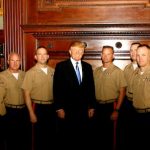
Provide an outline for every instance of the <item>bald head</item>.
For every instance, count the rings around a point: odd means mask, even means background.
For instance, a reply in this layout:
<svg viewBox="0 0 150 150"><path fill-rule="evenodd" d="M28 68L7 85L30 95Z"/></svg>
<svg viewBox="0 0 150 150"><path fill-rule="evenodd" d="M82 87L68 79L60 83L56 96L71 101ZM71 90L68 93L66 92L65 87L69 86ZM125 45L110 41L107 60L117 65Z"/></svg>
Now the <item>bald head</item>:
<svg viewBox="0 0 150 150"><path fill-rule="evenodd" d="M20 54L16 53L17 52L13 52L9 54L8 59L9 61L13 56L14 58L14 56L19 58L20 60Z"/></svg>
<svg viewBox="0 0 150 150"><path fill-rule="evenodd" d="M20 55L18 53L12 52L14 53L10 53L8 57L8 61L7 61L9 66L9 70L13 73L18 72L18 71L20 67Z"/></svg>

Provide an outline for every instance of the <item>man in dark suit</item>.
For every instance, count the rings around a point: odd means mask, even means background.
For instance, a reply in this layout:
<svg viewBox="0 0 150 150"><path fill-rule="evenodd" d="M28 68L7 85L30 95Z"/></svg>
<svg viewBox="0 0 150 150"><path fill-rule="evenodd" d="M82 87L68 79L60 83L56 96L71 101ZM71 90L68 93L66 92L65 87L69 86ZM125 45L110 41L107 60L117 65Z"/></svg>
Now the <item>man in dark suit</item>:
<svg viewBox="0 0 150 150"><path fill-rule="evenodd" d="M67 147L68 143L71 143L73 147L75 146L78 148L80 144L84 145L83 141L85 141L85 138L90 139L91 139L90 135L89 124L94 114L95 96L94 82L93 77L93 73L91 65L81 60L83 56L84 52L86 46L84 42L77 41L72 43L69 50L70 58L57 64L55 69L54 78L54 89L53 87L54 95L54 100L56 108L56 110L58 118L58 137L62 143L61 147L64 145L65 148L69 148L69 146ZM78 74L76 69L79 69L80 76L79 82L77 73ZM85 145L88 145L88 142L86 141Z"/></svg>

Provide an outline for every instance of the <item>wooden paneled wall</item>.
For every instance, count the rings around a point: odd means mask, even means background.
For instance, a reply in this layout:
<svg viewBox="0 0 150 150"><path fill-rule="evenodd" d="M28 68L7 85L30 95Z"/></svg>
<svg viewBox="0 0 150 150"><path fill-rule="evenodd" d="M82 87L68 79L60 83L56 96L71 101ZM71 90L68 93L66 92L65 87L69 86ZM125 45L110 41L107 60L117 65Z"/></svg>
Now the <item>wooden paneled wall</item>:
<svg viewBox="0 0 150 150"><path fill-rule="evenodd" d="M34 51L37 46L43 45L47 47L49 51L50 59L48 64L55 68L56 63L64 59L68 58L68 52L69 46L72 41L79 40L86 42L87 46L85 51L84 60L92 64L93 69L101 64L100 57L101 50L102 46L106 45L110 45L114 47L115 51L115 63L121 68L128 64L130 60L129 51L130 46L132 42L140 42L144 44L150 44L150 25L146 24L135 25L135 24L119 24L87 25L89 24L83 25L72 25L66 24L68 25L50 25L46 26L28 25L24 25L23 28L26 36L25 40L26 50L26 54L28 57L26 63L29 69L32 65L35 60L31 59L34 55Z"/></svg>
<svg viewBox="0 0 150 150"><path fill-rule="evenodd" d="M23 32L21 28L21 24L23 24L23 13L24 15L23 6L23 0L4 0L4 28L5 50L5 67L7 67L7 61L9 53L14 52L16 52L20 54L21 58L21 68L24 69L25 67L25 58L23 46Z"/></svg>
<svg viewBox="0 0 150 150"><path fill-rule="evenodd" d="M0 30L0 70L1 72L4 68L4 49L3 51L4 45L4 34L3 30Z"/></svg>
<svg viewBox="0 0 150 150"><path fill-rule="evenodd" d="M88 24L117 23L121 24L124 23L149 23L150 21L149 17L150 9L150 1L148 0L28 0L27 6L28 8L28 13L27 22L31 24L52 24L56 23L63 24Z"/></svg>
<svg viewBox="0 0 150 150"><path fill-rule="evenodd" d="M12 1L8 0L5 3L6 13L11 6L11 11L16 19L19 14L19 20L14 21L10 18L13 16L9 13L7 13L7 18L5 22L7 24L5 29L5 33L7 33L6 41L5 41L8 46L18 50L20 49L21 53L23 56L22 64L22 68L26 70L33 66L34 62L34 54L35 50L39 45L43 45L47 47L49 51L50 59L48 64L54 68L57 62L68 58L68 50L69 46L72 41L79 40L83 41L87 43L87 47L85 53L84 60L92 64L93 68L94 68L101 64L100 57L101 50L102 46L106 45L110 45L114 47L115 51L115 62L120 68L124 68L124 66L130 62L129 53L130 44L133 42L139 42L143 43L150 44L150 0L81 0L16 0ZM16 11L13 7L15 2L19 8ZM13 31L15 27L15 35L11 34L12 32L9 35L9 31ZM10 40L14 38L18 41L14 43Z"/></svg>
<svg viewBox="0 0 150 150"><path fill-rule="evenodd" d="M1 28L0 33L0 43L4 43L4 32Z"/></svg>

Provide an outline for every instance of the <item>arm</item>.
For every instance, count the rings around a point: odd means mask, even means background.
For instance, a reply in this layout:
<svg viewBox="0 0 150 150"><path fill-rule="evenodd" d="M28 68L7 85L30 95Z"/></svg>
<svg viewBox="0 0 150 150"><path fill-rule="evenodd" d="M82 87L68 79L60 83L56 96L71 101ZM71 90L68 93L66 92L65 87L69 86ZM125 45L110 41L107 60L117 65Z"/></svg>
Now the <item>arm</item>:
<svg viewBox="0 0 150 150"><path fill-rule="evenodd" d="M2 116L6 114L6 110L4 102L4 98L5 92L4 88L0 87L0 116Z"/></svg>
<svg viewBox="0 0 150 150"><path fill-rule="evenodd" d="M93 117L94 115L96 103L95 93L95 89L94 80L92 67L90 65L88 73L89 81L88 79L89 83L89 87L88 85L89 89L87 93L89 94L88 98L89 96L89 102L88 106L89 106L88 114L89 118Z"/></svg>
<svg viewBox="0 0 150 150"><path fill-rule="evenodd" d="M89 104L89 108L93 108L92 109L94 108L95 110L96 105L96 101L95 92L95 88L94 79L92 67L91 68L91 73L90 86L90 91L89 89L90 97Z"/></svg>
<svg viewBox="0 0 150 150"><path fill-rule="evenodd" d="M33 123L36 123L37 122L37 118L35 114L32 106L32 102L30 96L30 94L28 90L24 90L24 92L25 102L29 112L30 117L30 121Z"/></svg>
<svg viewBox="0 0 150 150"><path fill-rule="evenodd" d="M116 110L119 110L120 109L124 99L125 93L125 87L121 87L123 88L120 88L120 92L117 103L116 108Z"/></svg>
<svg viewBox="0 0 150 150"><path fill-rule="evenodd" d="M117 120L118 116L119 110L120 109L124 99L125 93L125 87L121 87L120 90L119 96L117 101L116 108L115 107L113 114L112 112L111 119L113 120Z"/></svg>
<svg viewBox="0 0 150 150"><path fill-rule="evenodd" d="M0 116L2 116L6 114L6 110L4 102L4 97L6 94L5 85L3 80L1 78L0 81Z"/></svg>
<svg viewBox="0 0 150 150"><path fill-rule="evenodd" d="M63 72L61 66L57 65L56 66L54 74L53 88L54 102L56 110L58 117L63 119L64 117L65 119L65 112L63 108L63 91L64 87L62 86L64 86L63 79Z"/></svg>

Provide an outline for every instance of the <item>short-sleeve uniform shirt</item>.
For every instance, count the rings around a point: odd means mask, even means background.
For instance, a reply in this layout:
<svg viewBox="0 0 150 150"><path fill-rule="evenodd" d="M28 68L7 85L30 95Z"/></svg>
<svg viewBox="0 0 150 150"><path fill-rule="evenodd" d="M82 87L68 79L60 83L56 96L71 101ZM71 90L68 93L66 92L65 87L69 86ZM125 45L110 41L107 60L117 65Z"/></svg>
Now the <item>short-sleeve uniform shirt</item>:
<svg viewBox="0 0 150 150"><path fill-rule="evenodd" d="M18 72L18 79L15 78L13 74L9 71L9 69L6 70L0 73L0 98L2 102L4 99L4 102L7 106L7 104L16 105L21 105L25 104L24 98L23 95L23 91L21 87L25 74L25 72L20 70Z"/></svg>
<svg viewBox="0 0 150 150"><path fill-rule="evenodd" d="M124 70L125 78L127 83L126 94L127 97L130 98L130 101L133 97L133 93L132 88L133 84L133 80L135 73L135 72L137 69L137 67L134 71L133 64L134 63L130 63L130 64L126 66Z"/></svg>
<svg viewBox="0 0 150 150"><path fill-rule="evenodd" d="M150 68L149 66L143 74L142 75L140 69L137 70L135 76L133 80L133 106L138 109L141 109L150 108Z"/></svg>
<svg viewBox="0 0 150 150"><path fill-rule="evenodd" d="M95 85L96 97L97 101L102 100L100 101L105 101L113 99L116 100L118 97L120 92L120 88L122 87L126 87L127 86L124 75L123 71L119 68L113 64L110 67L103 71L103 67L102 66L97 68L96 69L94 72L94 79Z"/></svg>
<svg viewBox="0 0 150 150"><path fill-rule="evenodd" d="M37 65L35 65L35 66L28 70L26 73L22 86L22 88L29 91L30 93L31 99L35 100L46 101L51 101L49 102L53 103L53 81L54 69L48 66L47 67L47 74Z"/></svg>
<svg viewBox="0 0 150 150"><path fill-rule="evenodd" d="M0 78L0 115L2 116L6 114L6 110L4 102L5 93L5 89L3 87L4 84L2 80Z"/></svg>

